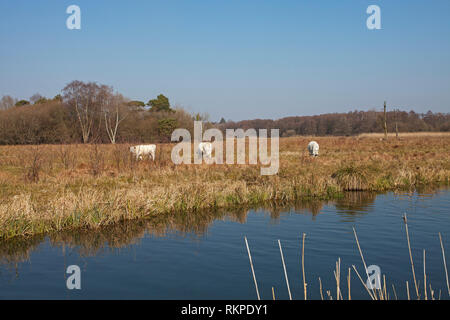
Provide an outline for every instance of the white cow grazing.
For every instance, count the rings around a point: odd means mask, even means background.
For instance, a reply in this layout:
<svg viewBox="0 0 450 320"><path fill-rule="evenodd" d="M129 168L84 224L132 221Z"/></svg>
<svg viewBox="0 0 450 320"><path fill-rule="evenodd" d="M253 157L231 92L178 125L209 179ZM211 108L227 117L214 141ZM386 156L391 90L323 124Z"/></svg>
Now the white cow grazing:
<svg viewBox="0 0 450 320"><path fill-rule="evenodd" d="M134 154L136 156L136 160L142 160L144 156L148 155L148 156L152 158L153 162L155 159L156 150L156 146L155 144L151 144L149 145L139 145L130 147L130 152Z"/></svg>
<svg viewBox="0 0 450 320"><path fill-rule="evenodd" d="M310 156L318 156L319 154L319 144L315 141L311 141L308 145L308 149Z"/></svg>
<svg viewBox="0 0 450 320"><path fill-rule="evenodd" d="M202 142L200 143L199 143L197 151L200 156L201 156L204 154L209 158L213 157L212 156L212 144L209 142Z"/></svg>

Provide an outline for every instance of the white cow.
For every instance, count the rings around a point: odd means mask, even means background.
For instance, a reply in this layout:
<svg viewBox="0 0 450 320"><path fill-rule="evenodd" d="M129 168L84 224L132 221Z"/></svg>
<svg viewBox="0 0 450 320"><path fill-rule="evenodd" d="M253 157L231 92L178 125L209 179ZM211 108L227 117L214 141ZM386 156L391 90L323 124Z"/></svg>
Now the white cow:
<svg viewBox="0 0 450 320"><path fill-rule="evenodd" d="M319 154L319 144L315 141L311 141L308 145L307 149L308 149L310 156L318 156Z"/></svg>
<svg viewBox="0 0 450 320"><path fill-rule="evenodd" d="M148 155L148 156L152 158L153 162L155 159L156 150L156 146L155 144L152 144L148 145L139 145L130 147L130 152L136 156L136 160L142 160L144 156Z"/></svg>
<svg viewBox="0 0 450 320"><path fill-rule="evenodd" d="M199 143L197 151L200 156L201 156L204 154L209 158L213 157L212 156L212 144L209 142L202 142L200 143Z"/></svg>

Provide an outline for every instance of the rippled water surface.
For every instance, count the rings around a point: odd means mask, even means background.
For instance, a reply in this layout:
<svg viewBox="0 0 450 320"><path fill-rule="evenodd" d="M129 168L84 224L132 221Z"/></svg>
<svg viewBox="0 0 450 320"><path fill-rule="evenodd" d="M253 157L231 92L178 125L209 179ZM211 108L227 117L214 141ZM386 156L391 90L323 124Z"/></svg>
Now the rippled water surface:
<svg viewBox="0 0 450 320"><path fill-rule="evenodd" d="M356 229L367 265L377 264L386 276L390 298L394 298L393 283L399 298L406 298L406 281L409 281L412 297L414 292L405 230L402 215L407 213L417 278L423 293L423 249L426 249L426 264L427 280L437 296L448 299L444 269L438 233L442 234L448 259L450 256L450 190L440 190L431 192L374 195L376 194L353 193L338 201L302 203L290 208L275 208L225 213L177 216L169 221L139 221L89 233L65 233L19 241L0 243L0 298L7 299L77 299L257 299L243 236L248 238L258 283L262 298L271 299L273 286L277 298L287 299L288 295L277 239L281 240L293 299L303 299L301 268L301 236L306 233L305 264L308 298L320 299L319 276L322 280L325 296L328 289L335 298L336 286L333 273L337 259L341 258L341 277L343 295L347 295L346 276L353 263L363 275L363 268L351 227ZM77 264L81 269L81 290L67 290L66 285L66 267ZM352 269L351 276L351 298L370 298Z"/></svg>

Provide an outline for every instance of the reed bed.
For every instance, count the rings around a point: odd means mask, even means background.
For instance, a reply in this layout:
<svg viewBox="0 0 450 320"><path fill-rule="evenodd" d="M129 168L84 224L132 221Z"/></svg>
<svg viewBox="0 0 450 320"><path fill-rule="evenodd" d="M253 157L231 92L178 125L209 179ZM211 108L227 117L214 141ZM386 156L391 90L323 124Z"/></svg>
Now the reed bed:
<svg viewBox="0 0 450 320"><path fill-rule="evenodd" d="M65 230L96 229L115 224L121 221L140 219L162 219L180 213L187 219L206 210L212 215L216 210L265 205L284 205L305 200L322 200L342 198L347 190L366 191L411 190L450 184L450 137L429 136L382 140L369 137L314 137L320 145L320 157L310 158L306 150L309 137L280 138L280 165L278 175L260 176L260 165L173 165L170 156L173 145L167 144L157 145L156 161L136 161L130 154L128 145L66 145L0 146L0 240Z"/></svg>
<svg viewBox="0 0 450 320"><path fill-rule="evenodd" d="M432 287L431 282L427 284L426 261L426 250L423 248L423 295L419 290L419 286L417 283L413 258L411 253L410 240L408 228L408 224L406 214L404 214L403 219L405 226L413 278L415 287L417 300L441 300L442 289L437 297L435 291ZM355 265L351 265L354 271L371 300L391 300L390 292L387 290L388 286L385 275L380 274L378 280L380 285L376 286L372 281L370 286L367 280L367 283L358 271ZM341 259L338 257L333 274L336 285L336 292L334 296L331 290L325 290L326 294L326 299L323 293L322 279L318 276L320 300L345 300L341 286ZM305 242L306 234L303 232L302 240L301 257L302 255L301 264L303 281L304 295L304 300L307 300L304 263L305 255ZM365 271L366 279L371 279L369 273L355 228L353 230L356 244ZM281 242L278 238L278 244L280 249L281 261L283 267L287 290L289 295L289 300L293 299L288 279L284 257L281 246ZM440 232L439 237L442 254L446 280L446 285L448 293L448 298L450 298L450 286L448 280L448 274L444 248ZM260 295L254 269L247 238L245 236L245 241L249 256L251 267L253 277L258 296L258 300L260 300ZM352 300L351 295L351 269L348 267L347 284L347 300ZM411 300L408 280L406 282L406 299ZM391 284L393 297L398 300L395 284ZM274 301L275 299L274 288L272 285L272 295Z"/></svg>

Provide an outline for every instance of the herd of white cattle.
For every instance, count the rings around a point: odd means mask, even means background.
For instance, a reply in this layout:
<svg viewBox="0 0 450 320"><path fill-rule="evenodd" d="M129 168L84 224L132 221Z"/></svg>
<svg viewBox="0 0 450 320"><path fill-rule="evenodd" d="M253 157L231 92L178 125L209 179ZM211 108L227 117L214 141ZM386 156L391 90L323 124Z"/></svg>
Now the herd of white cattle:
<svg viewBox="0 0 450 320"><path fill-rule="evenodd" d="M136 160L142 160L147 157L155 161L156 149L156 144L150 144L148 145L138 145L130 147L130 151L136 158ZM212 143L208 142L201 142L198 146L197 153L201 156L205 156L211 159L212 155ZM315 157L319 155L319 145L316 141L312 141L308 144L307 149L310 155Z"/></svg>

